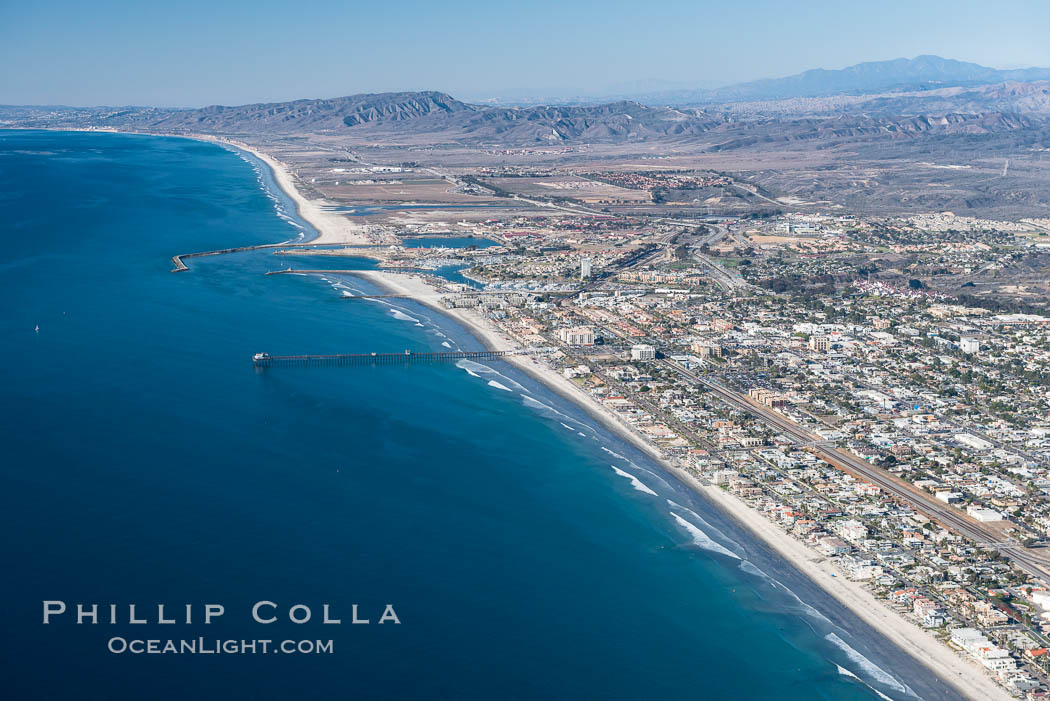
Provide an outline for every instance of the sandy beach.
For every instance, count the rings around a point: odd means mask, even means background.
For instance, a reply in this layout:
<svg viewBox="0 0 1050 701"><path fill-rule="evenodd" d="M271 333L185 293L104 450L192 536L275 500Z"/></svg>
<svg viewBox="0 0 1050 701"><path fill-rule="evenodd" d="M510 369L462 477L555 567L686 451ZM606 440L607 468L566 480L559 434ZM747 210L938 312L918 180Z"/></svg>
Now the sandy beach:
<svg viewBox="0 0 1050 701"><path fill-rule="evenodd" d="M530 356L510 356L506 359L554 391L585 409L592 417L657 460L666 469L726 512L755 536L769 545L786 560L887 638L931 669L967 697L979 701L1013 698L975 662L956 652L879 600L859 582L851 581L825 557L795 539L737 497L716 486L702 483L693 473L669 461L659 449L576 385L542 361L534 361ZM495 350L512 350L520 347L475 310L447 309L439 304L441 293L421 275L387 271L360 271L357 275L398 294L405 294L463 324L488 347Z"/></svg>
<svg viewBox="0 0 1050 701"><path fill-rule="evenodd" d="M267 164L273 172L276 181L283 191L291 197L296 204L300 216L314 226L319 233L319 237L309 243L314 244L335 244L368 245L374 243L367 235L365 226L356 223L340 213L331 209L335 204L324 200L309 200L301 194L295 185L295 179L288 167L271 156L245 143L228 139L221 139L208 135L199 135L192 138L224 144L249 152Z"/></svg>
<svg viewBox="0 0 1050 701"><path fill-rule="evenodd" d="M615 432L660 462L665 468L719 507L876 630L955 687L961 694L976 701L1013 698L975 662L954 651L876 598L858 582L851 581L833 567L832 562L789 535L741 500L715 486L703 484L694 474L668 461L660 450L576 385L543 362L524 356L509 356L507 360L567 399L576 403L607 428ZM495 350L512 350L521 347L486 318L471 309L448 309L440 304L441 293L420 274L385 271L360 271L355 274L395 293L408 296L461 323L489 348ZM364 243L364 232L340 214L325 210L321 204L307 200L296 191L292 176L280 162L248 146L236 143L237 147L250 151L273 168L278 182L299 205L301 215L321 232L320 243Z"/></svg>

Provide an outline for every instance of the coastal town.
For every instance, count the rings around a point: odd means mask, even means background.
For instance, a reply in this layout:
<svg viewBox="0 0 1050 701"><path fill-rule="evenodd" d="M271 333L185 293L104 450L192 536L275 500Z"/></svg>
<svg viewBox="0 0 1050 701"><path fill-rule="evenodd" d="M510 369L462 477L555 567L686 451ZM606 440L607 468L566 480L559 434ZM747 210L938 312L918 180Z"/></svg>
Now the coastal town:
<svg viewBox="0 0 1050 701"><path fill-rule="evenodd" d="M89 3L5 3L0 32L0 187L6 238L0 257L3 436L0 507L5 519L3 598L9 609L1 699L334 699L826 701L1050 701L1050 73L1050 2L628 3Z"/></svg>
<svg viewBox="0 0 1050 701"><path fill-rule="evenodd" d="M330 245L323 250L283 248L278 254L372 259L378 270L360 275L438 307L474 326L492 347L538 351L523 367L555 378L599 417L614 423L728 509L748 508L782 536L803 547L825 586L859 589L923 636L1017 698L1044 698L1050 689L1050 426L1050 314L1044 269L1050 256L1050 221L1034 219L1013 222L940 215L873 217L836 213L770 213L751 218L724 213L669 217L642 211L602 212L601 204L639 202L610 188L641 189L650 202L677 188L736 187L730 178L708 173L574 175L559 178L550 198L508 193L506 172L466 178L443 173L449 193L511 197L557 211L500 212L457 221L432 217L368 222L349 245Z"/></svg>

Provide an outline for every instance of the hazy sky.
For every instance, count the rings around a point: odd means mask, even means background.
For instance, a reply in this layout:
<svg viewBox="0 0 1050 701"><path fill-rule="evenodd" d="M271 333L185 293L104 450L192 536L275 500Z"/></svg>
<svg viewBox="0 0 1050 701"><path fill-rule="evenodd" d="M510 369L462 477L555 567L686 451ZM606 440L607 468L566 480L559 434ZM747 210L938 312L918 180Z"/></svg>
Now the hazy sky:
<svg viewBox="0 0 1050 701"><path fill-rule="evenodd" d="M643 80L726 83L786 75L816 67L839 68L859 62L932 54L999 67L1050 66L1050 3L1046 0L883 0L879 2L738 0L539 0L388 0L381 2L302 0L234 2L192 0L164 3L154 0L0 0L0 104L137 105L194 106L337 96L362 92L433 89L472 99L515 91L600 95L614 85Z"/></svg>

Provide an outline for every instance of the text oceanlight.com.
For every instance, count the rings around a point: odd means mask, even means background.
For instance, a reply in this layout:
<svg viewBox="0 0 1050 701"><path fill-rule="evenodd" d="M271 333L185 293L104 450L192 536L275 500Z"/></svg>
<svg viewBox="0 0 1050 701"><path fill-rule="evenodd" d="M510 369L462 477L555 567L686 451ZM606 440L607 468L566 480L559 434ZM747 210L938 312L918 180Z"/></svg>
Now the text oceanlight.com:
<svg viewBox="0 0 1050 701"><path fill-rule="evenodd" d="M273 653L294 654L332 654L334 650L333 640L291 640L275 641L266 639L246 640L227 640L198 638L194 639L167 640L151 639L126 639L122 637L113 637L108 642L108 650L115 654L261 654Z"/></svg>

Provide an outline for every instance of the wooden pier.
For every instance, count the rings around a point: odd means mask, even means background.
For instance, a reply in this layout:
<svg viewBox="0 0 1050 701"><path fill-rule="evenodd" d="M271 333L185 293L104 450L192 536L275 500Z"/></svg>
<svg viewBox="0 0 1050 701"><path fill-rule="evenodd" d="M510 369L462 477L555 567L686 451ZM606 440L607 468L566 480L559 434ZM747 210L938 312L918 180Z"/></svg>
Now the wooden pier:
<svg viewBox="0 0 1050 701"><path fill-rule="evenodd" d="M380 353L317 355L291 355L277 356L259 352L252 357L252 364L258 368L289 367L320 367L370 365L404 365L417 363L449 362L463 359L474 360L488 360L497 359L517 353L514 351L498 351L494 350L476 351L427 352L418 353L407 350L402 353Z"/></svg>

